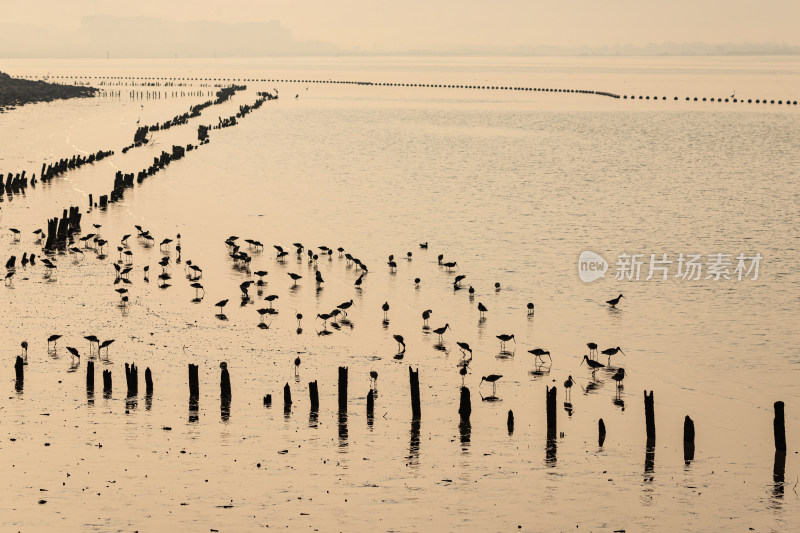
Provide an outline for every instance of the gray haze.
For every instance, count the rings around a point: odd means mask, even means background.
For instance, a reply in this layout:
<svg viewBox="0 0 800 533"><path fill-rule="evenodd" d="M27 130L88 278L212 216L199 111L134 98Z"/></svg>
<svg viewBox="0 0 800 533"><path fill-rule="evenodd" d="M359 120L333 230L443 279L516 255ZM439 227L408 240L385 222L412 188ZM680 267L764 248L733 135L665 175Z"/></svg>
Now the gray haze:
<svg viewBox="0 0 800 533"><path fill-rule="evenodd" d="M377 53L587 53L622 54L799 53L800 35L796 28L800 16L800 3L795 0L676 0L661 3L626 0L501 0L496 2L416 0L389 2L384 0L290 1L234 0L211 2L182 0L122 2L118 0L31 0L24 2L4 2L0 12L0 57L103 57L107 52L114 57L254 56L284 54Z"/></svg>

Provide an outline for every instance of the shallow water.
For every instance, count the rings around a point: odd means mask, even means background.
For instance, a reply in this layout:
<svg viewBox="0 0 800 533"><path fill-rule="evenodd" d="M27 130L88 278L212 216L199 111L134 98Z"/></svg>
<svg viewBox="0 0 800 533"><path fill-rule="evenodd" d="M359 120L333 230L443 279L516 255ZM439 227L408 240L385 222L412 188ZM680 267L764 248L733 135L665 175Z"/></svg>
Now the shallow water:
<svg viewBox="0 0 800 533"><path fill-rule="evenodd" d="M59 256L57 282L44 279L42 265L18 270L0 308L8 370L23 338L30 343L24 387L0 404L2 475L9 480L3 522L21 529L64 526L76 529L152 529L174 523L185 529L247 530L266 525L325 530L524 529L788 530L798 517L796 433L798 314L797 229L798 108L683 102L633 102L588 95L351 86L248 83L248 91L178 128L155 133L153 146L118 152L131 142L137 119L147 124L168 119L208 96L141 100L110 98L31 105L0 115L0 171L38 172L43 160L109 148L118 154L0 203L0 246L4 257L39 251L30 233L67 207L110 192L115 170L138 171L164 148L196 141L196 124L212 124L255 99L255 90L278 88L282 97L245 117L236 127L211 131L211 142L128 191L123 202L83 214L84 233L96 222L112 245L107 258ZM380 61L348 58L221 62L10 62L1 69L12 74L260 77L511 84L673 95L797 98L797 59L661 58L452 60L395 58ZM763 255L756 281L616 281L613 274L618 253ZM136 224L150 230L158 241L181 233L182 256L203 267L206 296L200 304L175 264L170 289L156 287L160 251L132 238L131 304L123 310L113 289L116 242ZM258 329L260 302L240 304L238 284L254 277L233 267L223 240L231 235L261 240L267 247L254 255L251 271L268 270L262 296L278 294L270 329ZM112 398L103 398L99 373L92 403L85 394L85 361L72 373L66 345L86 352L86 334L115 339L108 358L115 382ZM316 291L312 265L294 256L292 242L345 248L371 269L360 291L352 286L359 273L335 253L318 261L325 283ZM619 399L608 371L597 372L597 383L579 363L589 341L625 350L611 359L628 373ZM786 401L788 450L784 484L773 479L772 402ZM466 381L474 401L470 429L458 425L459 341L469 342L475 352ZM126 407L123 373L125 361L153 370L155 395ZM600 253L612 266L605 279L585 284L577 275L577 257L584 249ZM548 454L545 436L545 386L558 386L560 438ZM655 390L658 437L653 459L646 455L642 393ZM312 318L352 298L349 324L320 337L322 322ZM189 423L187 363L200 364L200 420ZM337 366L349 367L349 417L341 424L335 408ZM420 369L422 418L417 430L411 419L407 366ZM697 425L697 459L687 467L682 457L682 421L688 413ZM229 363L233 392L229 418L223 421L218 388L220 361ZM374 423L364 417L370 369L379 373ZM309 419L307 382L319 381L321 408L317 422ZM441 350L419 315L432 308L431 327L451 324ZM535 371L532 347L549 348L554 362ZM500 373L496 401L479 401L492 390L480 377ZM476 295L451 289L454 274L465 274ZM515 333L512 354L502 354L496 334ZM573 375L572 412L564 410L563 381ZM290 415L284 416L281 389L288 381L294 401ZM392 334L403 334L409 349L398 363ZM57 357L46 354L46 337L62 333ZM604 447L597 447L597 418L603 418L609 433ZM275 261L274 243L292 251L285 265ZM436 263L440 253L460 267L450 274ZM616 310L603 303L622 291L626 298ZM513 436L505 428L509 408L517 420ZM213 303L229 298L222 322ZM390 302L389 325L382 324L382 302ZM303 313L303 333L296 334L295 310ZM385 264L390 253L398 259L396 275ZM13 243L9 227L21 229L22 242ZM149 285L141 279L144 264L153 271ZM294 288L287 272L305 276ZM534 317L525 315L528 301L537 304ZM271 409L261 405L266 393L274 396ZM490 309L480 322L477 302ZM302 359L296 382L293 360Z"/></svg>

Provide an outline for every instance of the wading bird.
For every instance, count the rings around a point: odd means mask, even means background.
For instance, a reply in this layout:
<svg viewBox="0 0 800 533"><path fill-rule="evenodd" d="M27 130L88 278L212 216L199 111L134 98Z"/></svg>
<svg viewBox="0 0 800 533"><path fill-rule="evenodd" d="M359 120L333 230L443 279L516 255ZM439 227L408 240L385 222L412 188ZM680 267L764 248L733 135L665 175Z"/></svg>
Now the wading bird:
<svg viewBox="0 0 800 533"><path fill-rule="evenodd" d="M495 397L496 393L496 383L499 379L503 377L502 375L491 374L488 376L483 376L479 385L484 381L492 383L493 389L492 397Z"/></svg>
<svg viewBox="0 0 800 533"><path fill-rule="evenodd" d="M606 302L608 304L613 308L615 308L622 298L624 298L623 294L620 293L619 296Z"/></svg>
<svg viewBox="0 0 800 533"><path fill-rule="evenodd" d="M514 334L502 334L496 336L501 342L501 351L505 350L505 346L506 342L510 340L514 340L514 343L516 343Z"/></svg>

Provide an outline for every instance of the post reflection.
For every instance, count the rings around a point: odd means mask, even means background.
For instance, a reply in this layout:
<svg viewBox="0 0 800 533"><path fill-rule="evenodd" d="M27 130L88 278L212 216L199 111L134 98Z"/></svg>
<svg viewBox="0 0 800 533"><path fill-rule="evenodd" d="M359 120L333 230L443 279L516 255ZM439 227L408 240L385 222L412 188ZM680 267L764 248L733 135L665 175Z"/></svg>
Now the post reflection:
<svg viewBox="0 0 800 533"><path fill-rule="evenodd" d="M417 418L412 419L410 435L409 461L411 465L418 465L419 461L420 443L420 420Z"/></svg>

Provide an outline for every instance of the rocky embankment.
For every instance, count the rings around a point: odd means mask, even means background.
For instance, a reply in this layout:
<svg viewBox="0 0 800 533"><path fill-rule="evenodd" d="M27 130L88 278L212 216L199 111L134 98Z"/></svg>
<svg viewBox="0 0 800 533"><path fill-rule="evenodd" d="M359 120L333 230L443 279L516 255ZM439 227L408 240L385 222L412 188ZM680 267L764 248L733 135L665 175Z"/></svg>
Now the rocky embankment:
<svg viewBox="0 0 800 533"><path fill-rule="evenodd" d="M94 96L98 89L91 87L74 86L12 78L7 74L0 71L0 111L29 103L63 99Z"/></svg>

